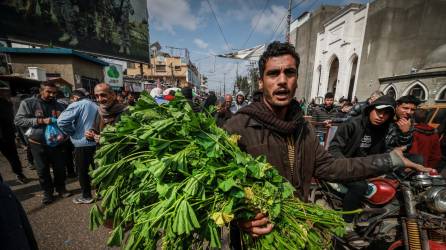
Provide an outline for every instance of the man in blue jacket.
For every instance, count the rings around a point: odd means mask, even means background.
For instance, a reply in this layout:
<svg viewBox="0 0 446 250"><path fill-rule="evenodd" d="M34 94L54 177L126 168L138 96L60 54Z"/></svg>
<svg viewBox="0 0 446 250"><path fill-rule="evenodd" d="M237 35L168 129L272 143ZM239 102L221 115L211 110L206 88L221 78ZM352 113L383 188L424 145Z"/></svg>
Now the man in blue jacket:
<svg viewBox="0 0 446 250"><path fill-rule="evenodd" d="M91 191L91 182L89 174L89 168L93 163L93 159L96 148L96 141L88 139L84 136L85 132L93 128L98 111L98 106L88 98L87 99L83 92L79 90L74 90L73 94L75 102L71 103L66 110L62 112L57 121L58 125L62 132L70 136L71 141L75 147L74 152L74 159L80 185L82 192L80 196L73 198L73 202L77 204L88 204L93 201Z"/></svg>

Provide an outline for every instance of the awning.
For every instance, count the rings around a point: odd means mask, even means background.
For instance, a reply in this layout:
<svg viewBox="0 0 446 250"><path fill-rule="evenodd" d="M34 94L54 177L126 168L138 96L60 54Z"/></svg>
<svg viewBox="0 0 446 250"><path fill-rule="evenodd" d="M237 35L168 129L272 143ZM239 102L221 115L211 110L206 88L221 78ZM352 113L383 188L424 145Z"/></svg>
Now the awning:
<svg viewBox="0 0 446 250"><path fill-rule="evenodd" d="M229 53L220 55L216 55L219 57L233 59L249 60L256 61L258 60L265 50L266 45L262 44L264 45L259 45L255 47L247 49L245 49Z"/></svg>

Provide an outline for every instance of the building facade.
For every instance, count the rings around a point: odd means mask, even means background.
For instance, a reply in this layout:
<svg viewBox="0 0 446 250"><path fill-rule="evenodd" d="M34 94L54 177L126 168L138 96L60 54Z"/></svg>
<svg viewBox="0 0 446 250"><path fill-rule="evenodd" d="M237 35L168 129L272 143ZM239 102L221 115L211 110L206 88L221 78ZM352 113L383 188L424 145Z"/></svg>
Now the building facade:
<svg viewBox="0 0 446 250"><path fill-rule="evenodd" d="M352 4L337 12L328 22L324 24L324 30L318 33L317 38L315 58L315 63L313 69L313 79L311 91L311 96L324 96L326 92L331 92L335 94L335 100L344 97L351 99L353 96L357 81L356 77L359 69L358 62L362 49L362 44L367 16L367 5Z"/></svg>
<svg viewBox="0 0 446 250"><path fill-rule="evenodd" d="M302 31L303 25L293 25L291 29L291 37L295 37L296 50L301 59L298 84L301 91L295 97L309 99L324 95L328 91L335 92L335 99L342 97L351 98L356 97L360 100L364 100L369 97L370 93L379 89L398 98L406 94L414 94L427 103L438 102L442 100L442 92L446 83L443 76L445 55L443 51L446 44L446 26L444 22L446 15L446 0L375 0L365 5L351 4L344 7L337 7L338 11L330 15L323 21L321 30L316 34L315 40L299 41L299 35ZM315 20L315 14L303 19L307 24ZM315 44L314 55L312 51L311 44ZM308 51L302 53L302 47Z"/></svg>
<svg viewBox="0 0 446 250"><path fill-rule="evenodd" d="M446 16L446 1L440 0L414 0L406 1L376 0L370 3L366 30L363 44L364 48L360 63L360 69L358 77L359 82L356 95L364 99L370 94L371 90L382 89L386 92L395 90L396 98L409 93L414 93L424 101L430 103L436 102L435 97L446 84L439 75L425 73L435 71L441 71L441 67L432 67L433 64L439 65L444 58L445 54L441 48L446 42L446 27L444 23ZM391 89L388 84L393 85ZM433 78L428 78L428 74Z"/></svg>
<svg viewBox="0 0 446 250"><path fill-rule="evenodd" d="M151 45L151 53L150 64L146 64L138 65L130 62L127 66L127 76L131 77L140 78L151 81L159 81L168 86L173 86L182 87L187 85L191 85L195 87L200 87L201 81L200 75L196 66L190 62L187 50L184 56L175 56L165 52L160 51L161 47L158 42Z"/></svg>
<svg viewBox="0 0 446 250"><path fill-rule="evenodd" d="M341 9L339 6L322 6L313 13L307 12L298 17L291 25L290 40L295 47L300 59L298 89L296 92L296 96L298 99L307 98L311 95L311 90L313 79L313 68L315 60L317 37L318 33L323 30L323 24L329 20L332 15Z"/></svg>
<svg viewBox="0 0 446 250"><path fill-rule="evenodd" d="M409 74L395 76L382 78L379 79L380 84L380 88L383 92L396 98L409 94L417 97L424 102L431 103L446 102L446 43L433 51L424 59L422 69L418 70L414 70Z"/></svg>
<svg viewBox="0 0 446 250"><path fill-rule="evenodd" d="M29 78L30 76L29 68L33 69L37 68L44 72L45 76L45 79L35 79L38 80L45 80L55 78L61 78L72 86L72 88L78 88L82 87L88 90L92 90L95 84L104 81L103 68L109 64L98 59L70 49L52 48L14 48L0 47L0 53L7 54L9 58L12 71L12 74Z"/></svg>

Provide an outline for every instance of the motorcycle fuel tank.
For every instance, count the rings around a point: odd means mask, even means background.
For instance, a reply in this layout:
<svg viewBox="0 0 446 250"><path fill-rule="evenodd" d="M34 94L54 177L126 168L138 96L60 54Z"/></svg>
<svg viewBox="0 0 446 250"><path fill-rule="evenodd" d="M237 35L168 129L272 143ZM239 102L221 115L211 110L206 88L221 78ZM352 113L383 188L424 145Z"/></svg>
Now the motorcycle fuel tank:
<svg viewBox="0 0 446 250"><path fill-rule="evenodd" d="M374 179L376 180L372 180L369 184L370 186L373 190L367 197L369 202L375 205L383 205L391 201L394 197L397 191L396 189L397 185L397 182L393 180L383 179Z"/></svg>

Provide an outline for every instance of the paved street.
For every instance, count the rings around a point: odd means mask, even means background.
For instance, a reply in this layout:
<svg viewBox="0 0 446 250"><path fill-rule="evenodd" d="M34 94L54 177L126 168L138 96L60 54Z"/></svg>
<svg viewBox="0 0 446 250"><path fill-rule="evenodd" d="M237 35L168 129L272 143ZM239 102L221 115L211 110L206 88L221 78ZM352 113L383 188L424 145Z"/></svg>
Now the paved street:
<svg viewBox="0 0 446 250"><path fill-rule="evenodd" d="M71 202L72 197L62 199L58 199L53 203L47 206L42 206L41 201L42 197L37 177L36 171L25 167L24 174L33 180L29 183L22 185L15 181L15 176L11 171L9 164L1 153L0 155L0 171L6 183L10 186L17 196L25 210L32 226L34 234L40 249L83 249L111 249L105 245L110 230L103 228L93 231L89 231L89 211L90 205L77 205ZM74 179L69 179L67 188L77 194L80 192L78 181ZM28 166L23 157L23 153L20 148L19 150L23 165Z"/></svg>

